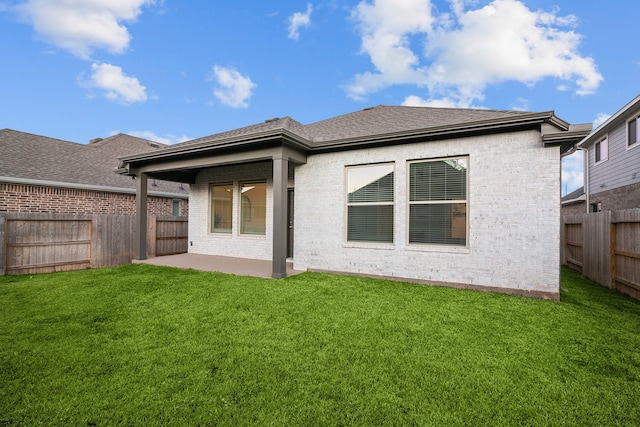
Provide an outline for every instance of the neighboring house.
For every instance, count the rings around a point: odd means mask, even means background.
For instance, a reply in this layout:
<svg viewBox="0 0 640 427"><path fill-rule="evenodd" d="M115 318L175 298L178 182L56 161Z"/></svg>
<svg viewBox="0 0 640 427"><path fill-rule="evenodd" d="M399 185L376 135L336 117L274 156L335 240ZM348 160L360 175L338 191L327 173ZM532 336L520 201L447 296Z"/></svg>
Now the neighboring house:
<svg viewBox="0 0 640 427"><path fill-rule="evenodd" d="M580 215L586 213L586 197L584 187L581 187L566 195L561 199L562 211L562 215Z"/></svg>
<svg viewBox="0 0 640 427"><path fill-rule="evenodd" d="M305 125L286 117L190 141L161 150L121 158L121 173L136 176L139 196L144 200L146 179L176 180L190 184L189 231L190 253L272 260L272 277L286 277L286 257L293 258L294 269L368 275L551 298L559 298L560 190L560 154L569 150L591 130L583 126L573 127L550 112L535 113L512 111L380 106ZM137 259L146 259L145 216L138 215Z"/></svg>
<svg viewBox="0 0 640 427"><path fill-rule="evenodd" d="M132 178L116 174L117 158L128 154L155 151L167 146L132 136L119 134L103 139L98 138L87 144L80 144L3 128L0 132L0 212L30 212L88 214L134 214L136 210L135 193L136 184ZM150 181L149 186L149 215L188 215L188 185L172 182Z"/></svg>
<svg viewBox="0 0 640 427"><path fill-rule="evenodd" d="M631 209L640 207L640 94L603 123L579 143L579 148L586 150L585 161L585 170L586 204L590 212Z"/></svg>

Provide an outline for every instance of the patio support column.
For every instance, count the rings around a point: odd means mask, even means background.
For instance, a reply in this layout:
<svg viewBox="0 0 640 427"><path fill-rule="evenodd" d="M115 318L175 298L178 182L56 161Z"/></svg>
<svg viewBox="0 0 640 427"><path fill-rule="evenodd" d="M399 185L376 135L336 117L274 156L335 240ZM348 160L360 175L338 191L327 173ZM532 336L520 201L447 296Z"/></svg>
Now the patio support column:
<svg viewBox="0 0 640 427"><path fill-rule="evenodd" d="M147 229L148 225L147 212L147 175L144 173L139 173L135 176L136 182L136 222L134 238L134 259L139 260L143 260L147 259Z"/></svg>
<svg viewBox="0 0 640 427"><path fill-rule="evenodd" d="M287 276L286 267L287 245L287 192L288 168L289 160L282 155L277 155L273 157L273 244L272 267L272 278L283 278Z"/></svg>

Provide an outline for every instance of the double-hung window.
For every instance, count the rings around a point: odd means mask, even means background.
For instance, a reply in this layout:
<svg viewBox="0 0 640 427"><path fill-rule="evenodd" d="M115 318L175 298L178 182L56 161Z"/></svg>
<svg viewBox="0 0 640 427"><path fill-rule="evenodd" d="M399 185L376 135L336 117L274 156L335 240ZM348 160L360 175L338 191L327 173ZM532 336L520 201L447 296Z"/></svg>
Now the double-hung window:
<svg viewBox="0 0 640 427"><path fill-rule="evenodd" d="M606 137L596 143L595 146L595 163L599 163L608 159L608 137Z"/></svg>
<svg viewBox="0 0 640 427"><path fill-rule="evenodd" d="M267 184L258 182L256 183L245 183L241 185L240 228L240 234L251 235L266 235L266 216Z"/></svg>
<svg viewBox="0 0 640 427"><path fill-rule="evenodd" d="M636 145L640 143L640 115L636 115L633 119L627 122L627 147L631 147Z"/></svg>
<svg viewBox="0 0 640 427"><path fill-rule="evenodd" d="M212 185L210 190L211 198L211 233L224 233L228 234L232 232L233 198L233 184L224 184L222 185Z"/></svg>
<svg viewBox="0 0 640 427"><path fill-rule="evenodd" d="M468 157L440 159L415 161L409 162L409 231L408 236L410 244L425 244L467 246L467 224L468 170L469 161Z"/></svg>
<svg viewBox="0 0 640 427"><path fill-rule="evenodd" d="M347 167L347 241L393 243L394 214L394 164L390 163Z"/></svg>

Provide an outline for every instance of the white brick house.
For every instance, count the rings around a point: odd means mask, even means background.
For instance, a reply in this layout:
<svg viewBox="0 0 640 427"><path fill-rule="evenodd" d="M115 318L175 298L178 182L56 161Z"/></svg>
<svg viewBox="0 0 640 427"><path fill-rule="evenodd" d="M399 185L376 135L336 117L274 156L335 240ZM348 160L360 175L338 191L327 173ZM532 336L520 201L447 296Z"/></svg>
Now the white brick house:
<svg viewBox="0 0 640 427"><path fill-rule="evenodd" d="M286 259L292 257L295 269L390 277L413 281L557 299L559 290L560 188L560 156L590 131L582 127L573 127L550 112L534 113L509 111L378 106L305 126L287 117L191 141L157 152L122 158L121 171L137 177L140 206L143 210L147 178L167 179L190 183L189 237L191 253L273 260L273 277L286 276ZM146 259L145 236L140 235L138 257Z"/></svg>

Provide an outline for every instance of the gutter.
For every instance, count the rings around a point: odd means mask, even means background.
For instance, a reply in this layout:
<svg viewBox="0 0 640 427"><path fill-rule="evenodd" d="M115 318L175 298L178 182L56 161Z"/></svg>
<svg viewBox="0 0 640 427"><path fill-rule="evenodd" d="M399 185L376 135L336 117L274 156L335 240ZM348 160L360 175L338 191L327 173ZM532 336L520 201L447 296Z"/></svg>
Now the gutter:
<svg viewBox="0 0 640 427"><path fill-rule="evenodd" d="M79 184L65 182L51 181L9 177L0 176L0 183L17 184L64 188L71 189L95 191L115 193L136 195L136 190L127 188L104 186L95 185ZM182 199L188 200L188 194L152 191L148 191L149 196L169 198Z"/></svg>
<svg viewBox="0 0 640 427"><path fill-rule="evenodd" d="M590 213L590 189L589 180L590 182L589 175L589 150L578 145L576 149L584 151L583 159L584 165L584 171L583 176L585 193L586 209L586 213Z"/></svg>
<svg viewBox="0 0 640 427"><path fill-rule="evenodd" d="M550 120L554 117L552 112L545 112L543 113L536 113L516 118L511 117L502 121L491 120L452 125L415 130L397 132L379 135L372 135L335 140L330 140L329 144L316 145L311 149L311 153L341 149L356 148L363 145L420 138L432 138L446 136L464 135L465 133L486 131L511 128L517 126L522 126L540 124ZM314 140L315 143L322 143L322 140Z"/></svg>
<svg viewBox="0 0 640 427"><path fill-rule="evenodd" d="M585 194L583 194L578 197L574 199L562 201L561 202L562 205L569 205L574 203L581 202L586 200Z"/></svg>

